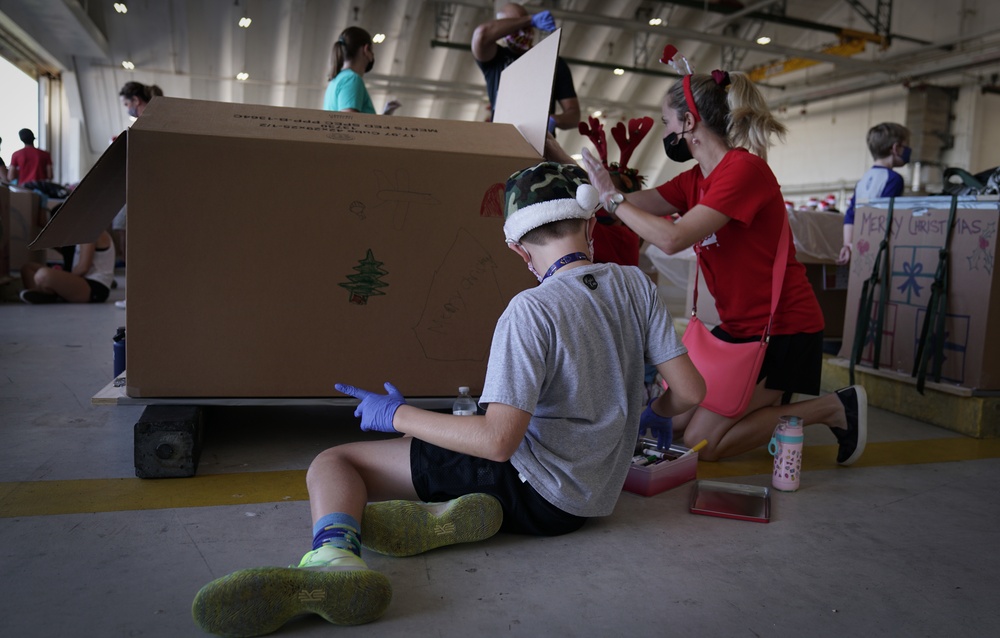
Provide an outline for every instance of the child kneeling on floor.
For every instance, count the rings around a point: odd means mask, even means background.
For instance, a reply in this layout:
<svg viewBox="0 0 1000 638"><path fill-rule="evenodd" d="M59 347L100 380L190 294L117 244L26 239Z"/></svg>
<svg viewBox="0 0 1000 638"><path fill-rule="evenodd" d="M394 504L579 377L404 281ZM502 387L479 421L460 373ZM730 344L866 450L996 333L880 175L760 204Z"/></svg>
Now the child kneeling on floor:
<svg viewBox="0 0 1000 638"><path fill-rule="evenodd" d="M591 241L599 200L579 167L545 162L512 175L506 184L504 233L509 248L521 257L542 284L515 295L496 325L482 397L485 414L468 417L431 412L408 405L399 391L387 382L384 395L337 383L337 390L360 400L361 430L409 434L389 440L354 442L326 450L313 461L307 474L314 533L313 548L296 568L261 568L238 571L205 585L192 603L195 620L208 632L247 637L272 632L295 615L314 612L334 624L360 624L380 618L390 603L392 589L386 576L369 569L361 557L361 548L392 556L412 556L444 545L488 539L498 531L537 535L560 535L577 530L590 518L610 515L622 490L641 426L670 432L670 417L700 404L706 386L673 329L672 320L651 281L636 267L592 263ZM654 363L669 388L645 408L644 363Z"/></svg>

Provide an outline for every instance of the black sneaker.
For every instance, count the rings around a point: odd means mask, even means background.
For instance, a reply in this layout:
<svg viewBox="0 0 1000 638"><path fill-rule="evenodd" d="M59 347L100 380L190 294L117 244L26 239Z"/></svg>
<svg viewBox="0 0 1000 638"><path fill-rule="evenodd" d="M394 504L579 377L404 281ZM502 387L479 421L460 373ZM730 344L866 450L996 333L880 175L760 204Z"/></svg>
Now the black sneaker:
<svg viewBox="0 0 1000 638"><path fill-rule="evenodd" d="M57 295L36 290L30 289L25 289L19 292L19 295L22 301L29 304L49 304L58 302L59 298Z"/></svg>
<svg viewBox="0 0 1000 638"><path fill-rule="evenodd" d="M839 442L839 448L837 458L837 463L845 466L853 464L862 454L866 446L867 434L867 410L868 404L866 390L861 385L856 385L836 391L836 395L843 404L848 425L847 429L837 428L830 428Z"/></svg>

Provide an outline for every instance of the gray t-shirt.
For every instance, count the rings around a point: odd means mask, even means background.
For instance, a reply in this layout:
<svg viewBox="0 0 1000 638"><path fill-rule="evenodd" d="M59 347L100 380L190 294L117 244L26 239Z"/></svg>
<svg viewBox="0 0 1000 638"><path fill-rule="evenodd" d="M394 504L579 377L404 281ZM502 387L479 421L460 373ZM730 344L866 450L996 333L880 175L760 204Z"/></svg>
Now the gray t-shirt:
<svg viewBox="0 0 1000 638"><path fill-rule="evenodd" d="M481 404L501 403L532 413L528 430L511 462L532 487L548 501L569 514L586 517L607 516L613 511L628 471L638 435L638 420L645 406L644 363L659 364L687 352L674 330L671 318L649 278L637 268L599 263L556 273L539 286L517 294L500 318L495 329Z"/></svg>

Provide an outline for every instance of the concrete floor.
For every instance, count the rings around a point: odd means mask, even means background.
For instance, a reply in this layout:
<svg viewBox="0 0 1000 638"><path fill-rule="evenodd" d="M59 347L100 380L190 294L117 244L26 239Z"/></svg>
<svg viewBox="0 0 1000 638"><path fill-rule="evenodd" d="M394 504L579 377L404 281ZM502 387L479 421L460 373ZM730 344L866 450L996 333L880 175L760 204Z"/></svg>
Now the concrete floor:
<svg viewBox="0 0 1000 638"><path fill-rule="evenodd" d="M772 521L765 524L694 515L686 510L691 484L648 498L624 493L614 514L568 536L544 539L499 535L484 543L450 547L405 560L367 554L368 565L389 575L395 596L387 614L373 625L335 628L315 617L292 621L280 636L666 636L986 636L1000 633L997 598L1000 593L1000 447L879 410L871 410L869 452L853 468L837 468L833 436L822 426L807 429L806 467L800 492L773 494ZM12 637L115 636L179 637L204 635L190 618L193 594L209 580L243 567L296 564L312 540L303 477L310 459L327 446L364 437L348 409L326 407L219 408L212 415L198 476L188 479L140 480L134 474L132 428L143 408L94 406L90 400L112 377L112 337L126 314L112 304L35 306L0 302L0 635ZM762 449L722 463L699 463L698 478L769 486L770 457Z"/></svg>

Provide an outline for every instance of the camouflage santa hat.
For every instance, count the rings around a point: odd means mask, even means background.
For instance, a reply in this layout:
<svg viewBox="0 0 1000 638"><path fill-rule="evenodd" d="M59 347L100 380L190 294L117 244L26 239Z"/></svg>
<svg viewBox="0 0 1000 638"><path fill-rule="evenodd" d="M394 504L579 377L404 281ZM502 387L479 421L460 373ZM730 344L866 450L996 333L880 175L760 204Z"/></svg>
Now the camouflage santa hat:
<svg viewBox="0 0 1000 638"><path fill-rule="evenodd" d="M550 162L543 162L511 175L506 184L504 206L504 232L507 243L518 243L525 234L545 224L566 219L590 219L599 206L599 193L586 179L586 173L581 167Z"/></svg>

